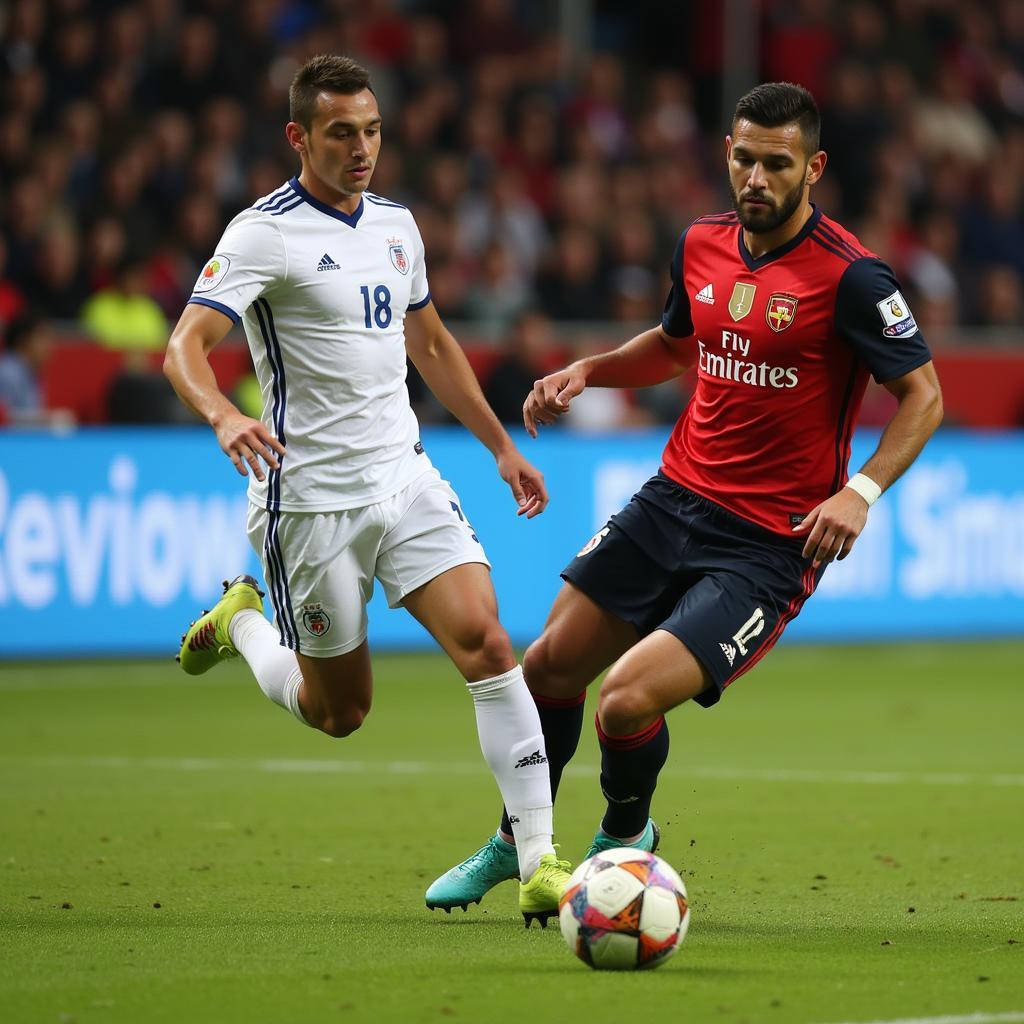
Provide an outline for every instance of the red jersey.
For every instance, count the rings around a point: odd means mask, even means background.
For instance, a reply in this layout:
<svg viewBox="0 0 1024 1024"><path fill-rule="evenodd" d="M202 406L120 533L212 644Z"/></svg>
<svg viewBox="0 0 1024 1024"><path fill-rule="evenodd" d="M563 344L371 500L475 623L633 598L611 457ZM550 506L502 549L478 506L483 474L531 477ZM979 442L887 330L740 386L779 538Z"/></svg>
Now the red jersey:
<svg viewBox="0 0 1024 1024"><path fill-rule="evenodd" d="M793 526L846 483L852 433L870 372L879 383L899 377L928 362L931 356L890 268L862 246L855 237L816 208L800 232L786 244L756 259L749 254L736 213L700 217L680 236L671 265L672 287L663 316L664 333L676 338L693 338L698 370L695 393L674 429L663 454L663 473L689 489L775 533L791 536Z"/></svg>

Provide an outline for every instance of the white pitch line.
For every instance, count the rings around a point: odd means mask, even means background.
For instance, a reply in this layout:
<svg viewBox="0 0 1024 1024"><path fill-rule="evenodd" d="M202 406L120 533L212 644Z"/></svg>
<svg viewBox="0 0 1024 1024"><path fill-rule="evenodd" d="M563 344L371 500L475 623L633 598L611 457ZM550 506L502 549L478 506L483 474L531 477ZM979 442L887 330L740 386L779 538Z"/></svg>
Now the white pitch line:
<svg viewBox="0 0 1024 1024"><path fill-rule="evenodd" d="M167 679L161 676L139 678L127 673L101 678L95 677L54 680L27 678L0 678L0 693L40 692L79 690L168 688ZM175 688L209 686L209 681L198 677L182 676L180 672L174 683ZM0 661L0 670L4 665Z"/></svg>
<svg viewBox="0 0 1024 1024"><path fill-rule="evenodd" d="M109 756L37 756L23 759L0 757L0 766L6 761L28 762L41 767L74 767L136 770L145 769L193 772L228 771L261 772L271 774L382 774L399 776L432 774L449 775L484 775L486 768L483 762L405 761L372 761L333 759L249 759ZM738 769L682 766L665 768L662 774L673 778L721 781L816 784L1024 787L1024 774L989 774L834 771L809 771L778 769ZM566 768L566 775L591 778L598 770L595 765L575 764Z"/></svg>
<svg viewBox="0 0 1024 1024"><path fill-rule="evenodd" d="M1024 1024L1024 1012L988 1013L978 1012L973 1014L954 1016L940 1016L917 1018L904 1018L880 1021L860 1022L843 1022L843 1024Z"/></svg>

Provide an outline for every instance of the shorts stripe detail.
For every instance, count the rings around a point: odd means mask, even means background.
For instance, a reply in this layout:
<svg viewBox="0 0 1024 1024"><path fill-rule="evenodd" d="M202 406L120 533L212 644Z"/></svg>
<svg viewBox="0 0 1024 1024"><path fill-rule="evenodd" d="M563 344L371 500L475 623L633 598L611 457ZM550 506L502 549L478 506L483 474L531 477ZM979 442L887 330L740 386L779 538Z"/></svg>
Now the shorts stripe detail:
<svg viewBox="0 0 1024 1024"><path fill-rule="evenodd" d="M269 471L266 509L270 516L264 544L268 567L273 578L269 583L283 644L294 651L299 651L299 637L290 598L286 572L278 535L279 509L282 467ZM258 298L253 305L263 338L272 372L272 390L274 398L272 413L274 431L281 443L286 445L285 420L287 404L287 393L283 360L270 305L265 298Z"/></svg>
<svg viewBox="0 0 1024 1024"><path fill-rule="evenodd" d="M264 540L264 554L266 565L268 587L282 644L292 650L296 649L286 602L284 598L281 583L283 575L276 529L278 512L269 512L267 529Z"/></svg>
<svg viewBox="0 0 1024 1024"><path fill-rule="evenodd" d="M269 521L264 546L270 577L270 589L283 645L296 652L300 650L299 638L290 596L283 556L280 545L278 530L280 511L269 511Z"/></svg>
<svg viewBox="0 0 1024 1024"><path fill-rule="evenodd" d="M659 717L652 725L636 733L621 737L610 737L603 731L598 714L595 714L595 726L601 744L612 749L623 751L636 749L650 742L661 730L665 725L664 716Z"/></svg>
<svg viewBox="0 0 1024 1024"><path fill-rule="evenodd" d="M791 600L785 612L780 618L772 632L761 647L749 661L723 682L722 686L723 690L741 675L751 670L773 647L790 621L798 615L803 605L815 589L820 572L811 565L806 569L802 577L802 591Z"/></svg>
<svg viewBox="0 0 1024 1024"><path fill-rule="evenodd" d="M272 372L272 390L274 398L272 413L273 424L275 433L282 445L286 445L285 420L287 394L283 360L270 306L266 299L260 298L254 303L254 307ZM279 462L279 469L270 469L268 483L267 510L274 511L279 508L281 467Z"/></svg>
<svg viewBox="0 0 1024 1024"><path fill-rule="evenodd" d="M553 698L536 694L532 694L534 701L539 708L548 708L553 709L577 707L583 704L586 698L586 689L574 698Z"/></svg>

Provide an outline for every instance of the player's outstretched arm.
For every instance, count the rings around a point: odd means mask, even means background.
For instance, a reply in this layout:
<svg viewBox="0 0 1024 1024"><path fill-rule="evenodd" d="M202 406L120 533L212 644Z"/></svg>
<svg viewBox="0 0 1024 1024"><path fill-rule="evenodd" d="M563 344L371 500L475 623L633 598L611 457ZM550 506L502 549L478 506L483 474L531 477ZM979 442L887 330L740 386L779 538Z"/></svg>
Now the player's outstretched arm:
<svg viewBox="0 0 1024 1024"><path fill-rule="evenodd" d="M523 407L524 425L532 437L536 437L538 425L552 423L569 410L569 403L587 387L627 388L652 386L677 377L694 361L684 350L685 339L672 338L659 326L638 335L615 350L582 359L536 382Z"/></svg>
<svg viewBox="0 0 1024 1024"><path fill-rule="evenodd" d="M285 448L269 431L263 423L242 414L220 390L208 358L209 352L226 336L232 325L230 318L213 308L198 304L189 304L185 308L170 338L162 368L182 402L213 427L222 450L230 457L240 475L248 475L246 463L260 482L266 478L260 459L273 469L279 468L278 456L285 455Z"/></svg>
<svg viewBox="0 0 1024 1024"><path fill-rule="evenodd" d="M876 450L859 472L883 492L897 480L914 461L942 420L943 410L940 386L933 364L929 362L907 374L883 385L897 398L897 409L884 430ZM812 557L815 566L847 556L865 525L870 505L859 489L849 485L816 507L793 532L807 534L803 557Z"/></svg>
<svg viewBox="0 0 1024 1024"><path fill-rule="evenodd" d="M407 313L405 327L407 352L426 384L448 410L485 445L495 458L499 474L510 487L519 507L517 514L532 518L542 512L549 501L542 474L523 457L487 402L464 352L443 324L432 303Z"/></svg>

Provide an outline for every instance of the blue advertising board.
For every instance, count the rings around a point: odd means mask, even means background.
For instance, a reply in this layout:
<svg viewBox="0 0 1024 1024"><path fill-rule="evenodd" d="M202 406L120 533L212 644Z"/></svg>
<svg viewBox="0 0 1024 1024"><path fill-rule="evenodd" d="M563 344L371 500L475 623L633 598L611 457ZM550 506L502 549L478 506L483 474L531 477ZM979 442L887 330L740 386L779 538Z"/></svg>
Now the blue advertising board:
<svg viewBox="0 0 1024 1024"><path fill-rule="evenodd" d="M0 454L0 658L78 655L172 655L185 625L218 596L221 580L245 572L262 576L245 534L246 487L205 429L81 430L68 436L7 433ZM850 558L831 567L785 639L829 641L1024 634L1024 434L984 435L947 431L937 435L909 473L872 509L868 526ZM530 522L516 516L516 506L487 452L463 430L438 428L422 432L428 454L456 490L491 559L503 622L518 644L538 635L559 585L559 569L657 467L665 432L583 437L551 431L534 442L521 435L522 448L544 472L552 498L548 511ZM388 610L378 589L370 609L371 642L380 647L428 647L429 637L405 612ZM861 434L856 439L852 464L858 466L876 445L877 435Z"/></svg>

